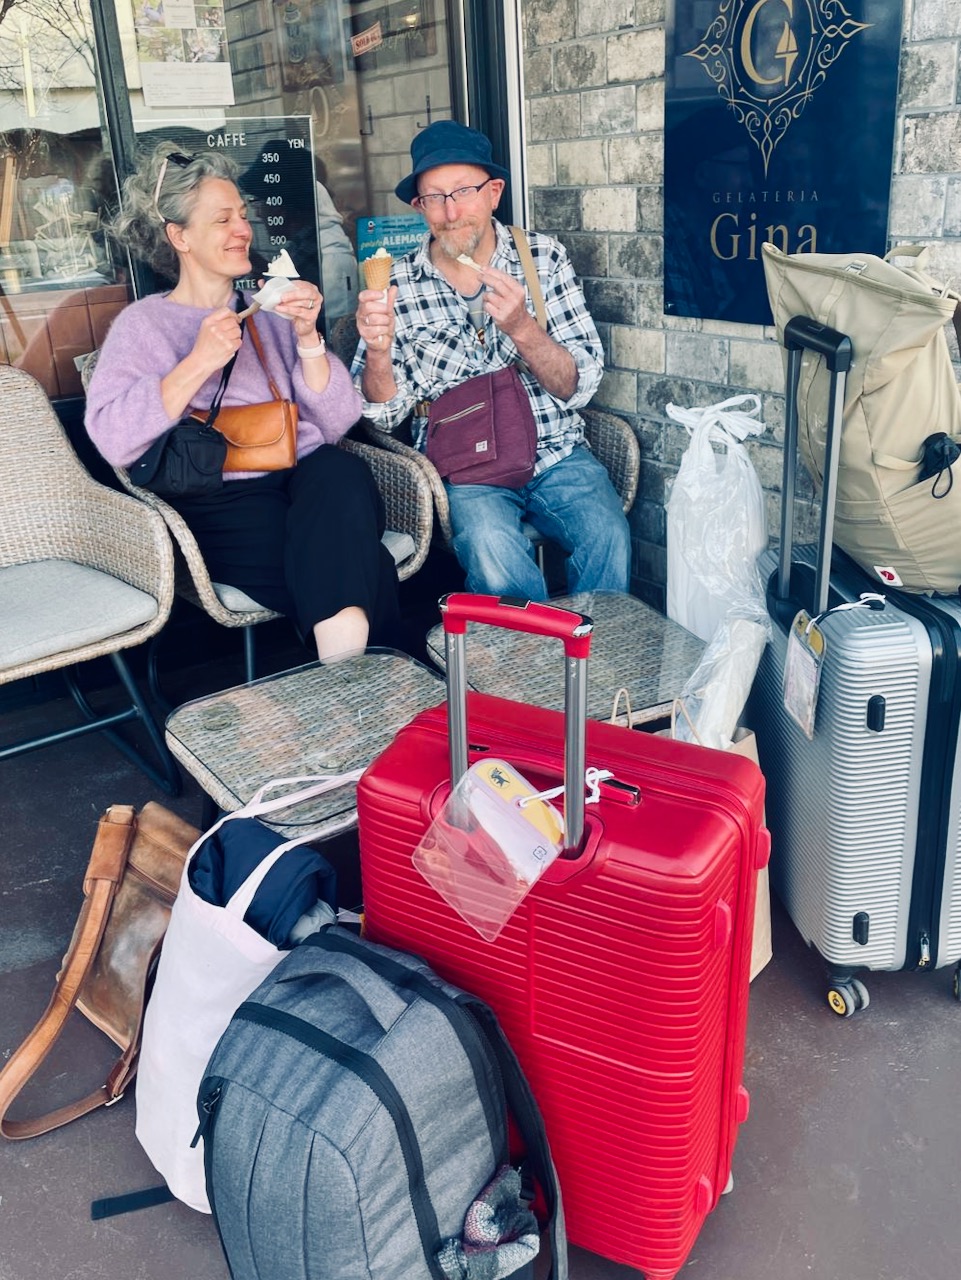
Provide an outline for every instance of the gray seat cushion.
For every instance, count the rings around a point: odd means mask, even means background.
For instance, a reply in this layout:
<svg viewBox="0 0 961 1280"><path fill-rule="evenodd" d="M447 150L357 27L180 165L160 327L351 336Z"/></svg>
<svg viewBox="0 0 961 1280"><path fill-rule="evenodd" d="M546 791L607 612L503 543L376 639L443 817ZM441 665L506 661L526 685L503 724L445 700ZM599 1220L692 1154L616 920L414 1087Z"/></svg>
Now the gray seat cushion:
<svg viewBox="0 0 961 1280"><path fill-rule="evenodd" d="M232 612L241 613L260 610L265 607L251 598L240 589L231 585L212 582L211 585L216 595L224 607Z"/></svg>
<svg viewBox="0 0 961 1280"><path fill-rule="evenodd" d="M416 543L411 535L387 529L383 535L382 541L389 551L396 565L400 565L407 559L415 554L416 548Z"/></svg>
<svg viewBox="0 0 961 1280"><path fill-rule="evenodd" d="M44 560L0 568L0 670L21 665L103 641L146 623L157 615L157 602L152 596L108 574L67 561Z"/></svg>
<svg viewBox="0 0 961 1280"><path fill-rule="evenodd" d="M225 584L212 582L213 590L224 607L232 612L242 613L261 609L265 607L255 601L238 588ZM393 558L395 565L399 565L415 554L416 545L412 535L388 530L384 534L382 540Z"/></svg>

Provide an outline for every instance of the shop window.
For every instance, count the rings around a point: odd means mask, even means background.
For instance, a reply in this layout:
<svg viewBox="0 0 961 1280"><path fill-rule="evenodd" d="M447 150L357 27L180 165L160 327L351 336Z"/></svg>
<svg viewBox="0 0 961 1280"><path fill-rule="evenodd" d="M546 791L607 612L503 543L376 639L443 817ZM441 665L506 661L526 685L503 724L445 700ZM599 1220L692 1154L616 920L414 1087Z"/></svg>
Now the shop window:
<svg viewBox="0 0 961 1280"><path fill-rule="evenodd" d="M67 5L54 0L12 0L0 22L0 360L31 372L53 399L79 395L81 388L75 360L101 343L109 322L130 297L123 264L113 256L102 227L106 216L116 204L116 183L112 164L105 154L95 79L92 24L86 0Z"/></svg>

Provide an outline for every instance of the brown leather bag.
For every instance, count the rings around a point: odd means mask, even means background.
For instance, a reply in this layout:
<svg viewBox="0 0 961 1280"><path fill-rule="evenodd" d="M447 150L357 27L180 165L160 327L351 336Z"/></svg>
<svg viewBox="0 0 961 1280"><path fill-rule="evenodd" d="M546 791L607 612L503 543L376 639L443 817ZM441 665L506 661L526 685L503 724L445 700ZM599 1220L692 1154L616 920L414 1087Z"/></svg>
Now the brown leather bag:
<svg viewBox="0 0 961 1280"><path fill-rule="evenodd" d="M292 401L282 398L278 388L267 367L261 343L252 316L247 316L246 322L255 350L267 376L273 399L259 404L220 407L209 423L223 434L228 444L223 472L281 470L295 466L297 459L298 406ZM189 416L201 422L207 422L209 411L196 410Z"/></svg>
<svg viewBox="0 0 961 1280"><path fill-rule="evenodd" d="M84 880L84 902L46 1011L0 1073L0 1134L7 1139L24 1139L43 1134L97 1108L118 1101L136 1071L144 1011L152 977L188 851L200 834L194 827L152 801L138 815L131 806L111 806L101 819ZM6 1120L8 1107L51 1051L74 1006L122 1050L104 1085L85 1097L31 1120Z"/></svg>

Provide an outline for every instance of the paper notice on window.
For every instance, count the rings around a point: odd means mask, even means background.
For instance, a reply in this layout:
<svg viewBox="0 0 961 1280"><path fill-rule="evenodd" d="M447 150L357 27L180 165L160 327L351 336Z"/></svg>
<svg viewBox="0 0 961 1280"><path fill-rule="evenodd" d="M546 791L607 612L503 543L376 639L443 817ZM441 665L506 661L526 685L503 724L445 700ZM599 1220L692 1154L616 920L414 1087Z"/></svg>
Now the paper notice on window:
<svg viewBox="0 0 961 1280"><path fill-rule="evenodd" d="M233 105L235 101L228 52L223 4L196 4L173 0L131 0L145 104L151 108Z"/></svg>

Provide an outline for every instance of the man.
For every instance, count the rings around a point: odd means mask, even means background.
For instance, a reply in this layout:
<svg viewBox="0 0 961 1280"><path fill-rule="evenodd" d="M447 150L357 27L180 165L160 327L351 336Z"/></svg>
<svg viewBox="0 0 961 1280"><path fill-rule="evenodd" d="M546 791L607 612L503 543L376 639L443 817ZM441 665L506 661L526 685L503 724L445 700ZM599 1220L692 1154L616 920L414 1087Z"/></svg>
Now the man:
<svg viewBox="0 0 961 1280"><path fill-rule="evenodd" d="M518 490L489 485L447 483L454 549L472 591L545 600L548 593L524 521L565 550L569 591L627 591L630 565L630 537L620 501L603 466L590 454L578 409L588 403L602 380L603 349L564 248L548 236L531 233L529 240L546 307L547 332L537 324L518 253L508 230L493 217L504 188L507 170L492 161L490 140L477 131L445 119L418 133L411 146L412 171L396 188L397 197L421 211L429 229L420 246L394 265L388 291L363 290L358 297L357 323L361 340L352 371L364 399L364 414L377 426L391 432L415 411L466 379L522 361L521 375L538 426L534 477ZM427 417L414 417L415 445L424 449Z"/></svg>

